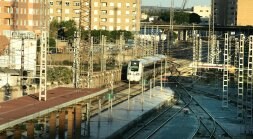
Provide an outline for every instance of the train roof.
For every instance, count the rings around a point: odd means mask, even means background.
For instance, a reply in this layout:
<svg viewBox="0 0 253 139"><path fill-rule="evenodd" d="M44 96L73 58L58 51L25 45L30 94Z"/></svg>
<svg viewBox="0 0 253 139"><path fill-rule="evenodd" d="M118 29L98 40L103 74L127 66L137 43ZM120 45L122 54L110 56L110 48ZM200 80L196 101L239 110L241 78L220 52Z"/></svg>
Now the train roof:
<svg viewBox="0 0 253 139"><path fill-rule="evenodd" d="M145 65L152 64L155 62L161 61L161 60L166 58L166 56L165 55L157 54L153 56L149 56L138 59L132 60L130 61L139 61Z"/></svg>

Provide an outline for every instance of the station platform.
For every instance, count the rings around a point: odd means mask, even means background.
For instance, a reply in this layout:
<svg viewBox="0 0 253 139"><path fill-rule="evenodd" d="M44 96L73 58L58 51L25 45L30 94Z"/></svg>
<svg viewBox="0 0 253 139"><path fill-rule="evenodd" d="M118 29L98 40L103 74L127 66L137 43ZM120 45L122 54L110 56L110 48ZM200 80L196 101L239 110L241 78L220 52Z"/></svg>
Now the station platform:
<svg viewBox="0 0 253 139"><path fill-rule="evenodd" d="M114 138L121 133L128 127L135 123L137 121L141 119L147 114L153 110L154 110L160 107L164 104L171 101L174 97L174 92L169 88L162 88L162 91L160 86L157 86L153 88L144 92L144 93L134 97L130 99L129 103L126 101L115 106L111 109L104 111L90 119L90 137L88 137L92 139L95 138ZM129 110L128 108L129 105Z"/></svg>
<svg viewBox="0 0 253 139"><path fill-rule="evenodd" d="M39 101L38 98L39 98L39 94L37 93L25 96L15 99L3 102L0 103L0 130L3 130L7 128L12 127L23 122L34 119L34 118L48 114L53 111L57 111L59 109L69 106L86 99L91 98L95 96L100 95L108 91L108 89L90 88L92 89L78 89L72 88L61 87L50 90L47 91L47 101Z"/></svg>

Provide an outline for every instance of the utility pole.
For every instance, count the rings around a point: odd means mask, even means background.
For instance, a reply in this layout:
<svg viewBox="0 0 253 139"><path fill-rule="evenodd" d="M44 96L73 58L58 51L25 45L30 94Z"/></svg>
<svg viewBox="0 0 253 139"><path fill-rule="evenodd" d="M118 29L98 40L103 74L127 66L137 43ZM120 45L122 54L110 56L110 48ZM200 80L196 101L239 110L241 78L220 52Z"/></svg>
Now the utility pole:
<svg viewBox="0 0 253 139"><path fill-rule="evenodd" d="M27 89L25 81L27 78L24 76L27 76L27 71L24 70L24 39L22 36L21 54L21 67L20 71L21 79L21 85L22 93L23 97L25 95L27 95L26 90Z"/></svg>
<svg viewBox="0 0 253 139"><path fill-rule="evenodd" d="M208 45L208 63L214 63L214 59L215 55L213 50L215 49L214 46L214 9L215 11L214 6L214 0L211 0L212 4L211 2L211 13L209 19L209 30Z"/></svg>
<svg viewBox="0 0 253 139"><path fill-rule="evenodd" d="M238 69L239 67L238 72L238 90L237 107L237 118L243 120L244 114L243 109L244 109L243 107L244 103L243 105L244 99L244 52L245 36L242 34L240 34L239 51L239 64Z"/></svg>
<svg viewBox="0 0 253 139"><path fill-rule="evenodd" d="M80 82L80 56L79 52L80 44L80 29L78 28L79 30L75 32L74 37L74 54L73 69L73 80L74 88L79 88Z"/></svg>
<svg viewBox="0 0 253 139"><path fill-rule="evenodd" d="M253 58L253 53L252 55L253 49L253 36L251 36L253 35L249 36L249 51L248 62L247 85L246 99L245 100L246 108L245 113L246 111L245 121L245 125L246 133L252 133L253 129L253 122L252 113L253 115L252 111L253 105L252 107L253 102L252 91L252 76L253 62L252 64Z"/></svg>
<svg viewBox="0 0 253 139"><path fill-rule="evenodd" d="M253 49L253 36L249 36L249 46L248 55L249 53L248 58L248 64L247 81L247 85L246 100L245 98L246 104L245 102L246 106L246 111L245 109L246 114L245 118L246 130L247 133L252 133L253 127L252 110L253 106L252 105L253 101L252 100L252 80L253 82L252 78L253 60L253 53L252 55Z"/></svg>
<svg viewBox="0 0 253 139"><path fill-rule="evenodd" d="M88 37L86 42L84 42L83 40L82 45L84 45L83 49L86 54L88 61L87 77L86 80L86 87L90 88L91 84L91 81L93 73L93 59L92 55L93 55L92 45L93 41L91 37L91 3L92 5L91 0L81 0L80 3L81 4L80 7L81 11L80 18L80 27L79 25L80 30L84 29L84 30L88 31ZM84 75L84 66L80 66L80 75ZM85 58L83 54L81 57L81 61L85 61ZM83 39L85 38L80 37Z"/></svg>
<svg viewBox="0 0 253 139"><path fill-rule="evenodd" d="M173 24L174 20L174 0L171 0L170 15L170 23L169 30L167 34L167 45L166 54L169 55L170 55L170 50L171 52L170 48L171 50L171 46L173 43L173 28L174 24L173 26L174 22Z"/></svg>
<svg viewBox="0 0 253 139"><path fill-rule="evenodd" d="M223 75L223 88L222 107L223 107L227 108L228 106L228 93L229 77L228 62L228 44L229 46L228 42L229 44L228 37L229 37L227 32L226 34L225 32L225 37L224 52L224 60Z"/></svg>
<svg viewBox="0 0 253 139"><path fill-rule="evenodd" d="M39 94L39 100L42 101L46 101L47 97L47 89L46 85L47 79L46 80L47 74L47 56L48 40L49 35L48 31L49 29L48 24L49 26L48 13L48 8L49 10L48 1L46 0L42 0L40 4L41 4L41 10L42 10L40 15L41 27L40 45L40 77Z"/></svg>

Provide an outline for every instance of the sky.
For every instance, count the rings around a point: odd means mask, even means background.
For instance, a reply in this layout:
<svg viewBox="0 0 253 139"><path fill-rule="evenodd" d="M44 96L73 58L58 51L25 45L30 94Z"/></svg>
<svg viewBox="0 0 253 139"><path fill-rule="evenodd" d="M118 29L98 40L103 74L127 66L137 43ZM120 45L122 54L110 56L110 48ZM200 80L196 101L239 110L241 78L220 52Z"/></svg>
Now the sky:
<svg viewBox="0 0 253 139"><path fill-rule="evenodd" d="M142 5L145 6L154 6L169 7L171 6L171 0L140 0L142 1ZM195 6L199 5L204 6L210 6L211 0L187 0L186 6L184 7L189 8L190 8L194 6L195 4ZM183 0L174 0L174 7L181 7L182 5Z"/></svg>

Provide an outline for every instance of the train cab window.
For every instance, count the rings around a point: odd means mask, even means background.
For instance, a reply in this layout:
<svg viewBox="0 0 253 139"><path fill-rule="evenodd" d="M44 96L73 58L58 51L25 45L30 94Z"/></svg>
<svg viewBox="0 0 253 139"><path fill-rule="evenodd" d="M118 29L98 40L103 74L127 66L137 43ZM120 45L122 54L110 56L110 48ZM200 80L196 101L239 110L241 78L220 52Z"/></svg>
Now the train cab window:
<svg viewBox="0 0 253 139"><path fill-rule="evenodd" d="M131 65L130 70L133 71L138 71L139 67L139 61L131 61Z"/></svg>
<svg viewBox="0 0 253 139"><path fill-rule="evenodd" d="M131 69L129 70L134 71L138 71L138 67L136 66L131 66Z"/></svg>
<svg viewBox="0 0 253 139"><path fill-rule="evenodd" d="M139 61L131 61L131 66L139 66Z"/></svg>

